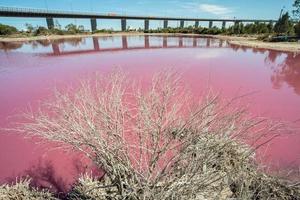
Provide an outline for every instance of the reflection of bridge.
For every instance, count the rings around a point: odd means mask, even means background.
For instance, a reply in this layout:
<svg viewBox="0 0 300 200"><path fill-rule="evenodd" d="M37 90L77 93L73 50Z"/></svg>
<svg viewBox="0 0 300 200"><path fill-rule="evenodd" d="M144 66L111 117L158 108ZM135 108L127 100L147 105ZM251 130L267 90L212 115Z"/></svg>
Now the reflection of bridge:
<svg viewBox="0 0 300 200"><path fill-rule="evenodd" d="M106 14L86 12L76 12L58 11L38 9L22 8L4 7L0 7L0 17L29 17L46 18L47 25L49 29L54 27L54 22L53 18L74 18L91 19L91 30L94 31L97 29L97 23L96 19L117 19L121 20L121 28L123 32L127 29L126 20L144 20L144 30L149 30L149 20L162 20L164 21L163 25L164 29L168 27L168 21L180 21L180 27L184 27L185 21L191 21L195 22L195 27L199 27L199 22L209 22L209 28L213 27L213 22L222 22L222 27L226 27L226 22L234 22L235 24L244 22L248 22L252 23L256 22L269 23L273 23L278 20L270 20L248 19L215 19L193 18L166 17L144 16L123 15L111 14Z"/></svg>
<svg viewBox="0 0 300 200"><path fill-rule="evenodd" d="M148 36L144 36L144 46L135 46L131 47L128 45L127 36L122 36L122 45L121 47L111 48L101 48L101 45L98 37L94 37L92 38L93 42L93 49L84 50L66 51L65 52L60 50L59 43L52 43L52 47L53 53L48 54L46 55L53 56L68 55L79 54L97 52L109 52L116 51L131 50L150 49L171 48L225 48L224 41L222 40L217 40L215 41L218 41L217 46L215 42L213 46L211 41L215 39L207 38L205 38L206 40L207 41L203 44L199 45L198 40L199 39L201 38L196 37L189 37L192 38L192 44L190 45L185 45L183 39L184 38L189 38L187 37L178 37L178 45L168 45L168 36L163 36L162 43L162 45L158 46L151 46L150 43L150 37Z"/></svg>

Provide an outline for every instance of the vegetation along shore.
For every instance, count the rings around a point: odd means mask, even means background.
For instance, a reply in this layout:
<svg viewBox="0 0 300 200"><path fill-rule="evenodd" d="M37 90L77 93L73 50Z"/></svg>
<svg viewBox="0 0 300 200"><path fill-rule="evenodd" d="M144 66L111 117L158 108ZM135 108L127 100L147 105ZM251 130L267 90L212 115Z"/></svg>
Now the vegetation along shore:
<svg viewBox="0 0 300 200"><path fill-rule="evenodd" d="M300 44L298 41L300 37L300 22L296 23L289 15L289 13L284 13L276 24L268 23L258 23L248 24L238 23L226 28L220 28L215 26L211 28L190 26L182 28L178 27L174 28L171 27L154 29L146 31L142 29L133 29L128 27L126 31L124 32L107 29L103 29L92 32L85 30L83 26L79 26L72 24L68 24L63 30L58 23L53 29L49 29L40 26L34 27L30 24L26 24L26 30L19 30L16 28L8 25L0 24L0 42L16 42L36 40L51 40L65 38L72 38L92 36L128 35L135 35L139 34L146 35L178 35L182 34L187 35L194 35L208 37L212 37L227 40L231 43L237 45L260 48L292 52L300 52ZM297 14L297 10L295 10L295 14Z"/></svg>

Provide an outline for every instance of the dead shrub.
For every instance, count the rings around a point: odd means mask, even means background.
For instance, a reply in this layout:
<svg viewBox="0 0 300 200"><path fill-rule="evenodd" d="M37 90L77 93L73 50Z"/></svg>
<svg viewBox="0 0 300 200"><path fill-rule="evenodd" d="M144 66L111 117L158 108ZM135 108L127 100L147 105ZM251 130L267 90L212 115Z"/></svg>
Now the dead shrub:
<svg viewBox="0 0 300 200"><path fill-rule="evenodd" d="M43 199L55 200L54 196L48 191L46 190L39 190L30 186L30 179L25 179L15 183L14 185L5 184L0 186L0 199L3 200L45 200Z"/></svg>
<svg viewBox="0 0 300 200"><path fill-rule="evenodd" d="M199 199L226 199L232 197L240 199L299 199L299 188L295 186L289 186L284 182L264 174L255 164L254 155L255 149L278 134L281 125L265 119L249 117L245 108L233 104L239 97L226 101L210 93L198 100L191 97L184 86L180 77L176 72L166 70L155 75L149 87L132 87L124 73L119 71L92 81L84 81L79 88L71 92L55 92L55 98L41 106L40 111L26 114L27 122L19 125L18 131L33 136L37 136L49 141L54 142L61 147L82 152L94 162L97 166L105 171L104 177L99 181L86 176L79 180L69 195L69 199Z"/></svg>

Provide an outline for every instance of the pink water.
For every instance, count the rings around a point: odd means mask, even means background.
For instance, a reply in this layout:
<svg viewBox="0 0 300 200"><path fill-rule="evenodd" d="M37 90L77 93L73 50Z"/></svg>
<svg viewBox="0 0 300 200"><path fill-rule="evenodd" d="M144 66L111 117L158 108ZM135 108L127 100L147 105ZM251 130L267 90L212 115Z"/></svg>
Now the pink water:
<svg viewBox="0 0 300 200"><path fill-rule="evenodd" d="M132 78L140 80L148 80L152 74L165 67L172 67L183 73L183 77L196 96L209 87L218 92L225 98L230 98L241 94L254 93L247 98L252 114L278 120L282 120L299 125L300 113L300 55L262 49L242 48L228 44L224 41L213 39L190 37L130 36L130 37L115 36L113 37L90 38L53 41L36 41L24 43L0 43L0 127L8 127L15 119L10 117L23 111L30 106L35 107L38 102L51 96L54 86L58 87L75 84L80 79L96 72L100 74L108 73L115 67L121 67ZM10 134L1 131L0 138L0 183L9 182L17 177L29 174L38 185L50 186L57 191L66 191L79 174L93 170L92 166L81 156L67 154L59 150L47 152L48 146L39 146L31 139L24 139L22 135ZM295 131L294 134L284 135L274 140L261 153L264 157L264 163L282 169L297 169L300 165L300 138L299 131Z"/></svg>

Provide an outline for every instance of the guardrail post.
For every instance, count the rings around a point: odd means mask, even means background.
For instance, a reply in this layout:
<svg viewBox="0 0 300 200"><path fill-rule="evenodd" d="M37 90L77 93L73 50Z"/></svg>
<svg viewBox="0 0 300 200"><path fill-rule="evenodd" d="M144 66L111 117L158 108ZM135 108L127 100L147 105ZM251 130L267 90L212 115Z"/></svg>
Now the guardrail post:
<svg viewBox="0 0 300 200"><path fill-rule="evenodd" d="M97 22L95 18L92 18L90 19L91 23L91 31L93 32L97 30Z"/></svg>
<svg viewBox="0 0 300 200"><path fill-rule="evenodd" d="M195 21L195 27L198 28L199 26L199 21Z"/></svg>
<svg viewBox="0 0 300 200"><path fill-rule="evenodd" d="M54 22L53 18L46 18L47 25L48 29L50 29L54 28Z"/></svg>
<svg viewBox="0 0 300 200"><path fill-rule="evenodd" d="M121 20L121 29L122 31L126 31L127 27L126 28L127 24L126 26L126 20L127 19L123 18Z"/></svg>
<svg viewBox="0 0 300 200"><path fill-rule="evenodd" d="M146 19L144 21L144 31L148 31L149 29L149 21L150 20Z"/></svg>
<svg viewBox="0 0 300 200"><path fill-rule="evenodd" d="M213 26L213 21L209 21L209 28L212 28Z"/></svg>
<svg viewBox="0 0 300 200"><path fill-rule="evenodd" d="M168 28L168 20L164 20L164 28L163 26L164 29Z"/></svg>
<svg viewBox="0 0 300 200"><path fill-rule="evenodd" d="M184 28L184 20L180 20L180 28Z"/></svg>

